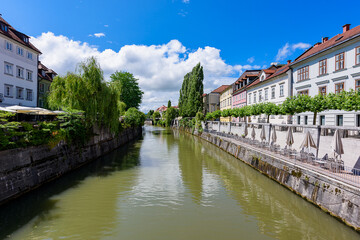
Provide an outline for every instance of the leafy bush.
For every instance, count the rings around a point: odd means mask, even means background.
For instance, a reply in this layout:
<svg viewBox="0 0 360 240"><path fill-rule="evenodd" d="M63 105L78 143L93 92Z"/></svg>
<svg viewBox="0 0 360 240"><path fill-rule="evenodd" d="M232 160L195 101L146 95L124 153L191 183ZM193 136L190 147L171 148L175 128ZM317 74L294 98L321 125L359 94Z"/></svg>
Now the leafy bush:
<svg viewBox="0 0 360 240"><path fill-rule="evenodd" d="M146 116L145 114L134 107L132 107L127 110L125 114L125 123L130 125L133 126L141 126L143 125L146 118Z"/></svg>

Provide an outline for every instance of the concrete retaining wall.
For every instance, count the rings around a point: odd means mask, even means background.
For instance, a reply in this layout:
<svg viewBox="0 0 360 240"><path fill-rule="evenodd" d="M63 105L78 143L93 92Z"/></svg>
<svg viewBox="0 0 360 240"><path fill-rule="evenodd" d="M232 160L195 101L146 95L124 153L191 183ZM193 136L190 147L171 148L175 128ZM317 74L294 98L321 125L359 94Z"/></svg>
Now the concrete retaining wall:
<svg viewBox="0 0 360 240"><path fill-rule="evenodd" d="M51 149L47 146L42 146L14 149L3 151L0 152L0 205L9 200L18 196L62 175L90 161L94 160L103 155L134 139L142 134L142 127L136 128L127 129L115 137L110 133L106 131L97 129L95 130L96 136L92 137L84 147L79 148L62 143Z"/></svg>
<svg viewBox="0 0 360 240"><path fill-rule="evenodd" d="M195 130L195 135L215 145L256 169L300 196L316 205L326 212L337 218L360 232L360 189L318 173L270 155L264 152L260 149L233 141L227 140L221 137L207 133L198 134Z"/></svg>

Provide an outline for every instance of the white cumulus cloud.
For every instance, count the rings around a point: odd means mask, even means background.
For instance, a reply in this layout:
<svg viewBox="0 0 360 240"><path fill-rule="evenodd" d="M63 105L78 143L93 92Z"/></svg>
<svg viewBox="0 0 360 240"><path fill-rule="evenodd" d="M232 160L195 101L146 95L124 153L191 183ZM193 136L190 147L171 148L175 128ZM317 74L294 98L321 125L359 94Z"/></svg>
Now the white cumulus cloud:
<svg viewBox="0 0 360 240"><path fill-rule="evenodd" d="M311 45L307 43L303 43L302 42L298 43L292 44L287 43L281 48L279 49L277 54L276 57L276 61L281 61L286 59L287 57L292 55L296 50L301 49L299 50L304 50L310 47Z"/></svg>
<svg viewBox="0 0 360 240"><path fill-rule="evenodd" d="M193 68L196 64L200 62L204 68L204 88L207 93L223 84L231 84L244 70L255 68L259 70L260 66L254 65L237 65L233 66L226 63L220 56L220 50L213 47L206 46L195 50L187 49L179 40L172 40L167 43L159 45L125 45L118 50L108 49L101 51L96 47L84 42L72 40L65 36L59 35L55 35L51 32L47 32L31 40L34 45L42 51L40 59L43 63L61 75L65 74L69 71L74 71L78 63L92 56L96 57L104 71L105 79L109 79L110 75L116 71L127 71L133 73L136 78L138 78L141 89L145 92L141 109L146 112L151 109L155 109L164 104L170 99L175 106L178 101L179 92L183 80L183 76Z"/></svg>
<svg viewBox="0 0 360 240"><path fill-rule="evenodd" d="M97 33L93 34L89 34L89 36L98 38L105 37L105 33Z"/></svg>
<svg viewBox="0 0 360 240"><path fill-rule="evenodd" d="M253 63L255 60L255 58L253 57L251 57L246 60L250 63Z"/></svg>

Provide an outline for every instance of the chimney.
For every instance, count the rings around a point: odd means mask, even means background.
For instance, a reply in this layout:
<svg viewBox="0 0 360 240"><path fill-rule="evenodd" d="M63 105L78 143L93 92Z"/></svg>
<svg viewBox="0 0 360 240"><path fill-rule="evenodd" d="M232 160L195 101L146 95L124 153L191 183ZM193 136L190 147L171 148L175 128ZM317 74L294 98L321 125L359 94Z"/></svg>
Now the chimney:
<svg viewBox="0 0 360 240"><path fill-rule="evenodd" d="M290 64L291 62L291 60L287 60L287 64Z"/></svg>
<svg viewBox="0 0 360 240"><path fill-rule="evenodd" d="M343 27L343 33L347 32L350 28L350 24L345 24Z"/></svg>
<svg viewBox="0 0 360 240"><path fill-rule="evenodd" d="M328 41L328 37L323 37L322 39L322 43L324 43Z"/></svg>

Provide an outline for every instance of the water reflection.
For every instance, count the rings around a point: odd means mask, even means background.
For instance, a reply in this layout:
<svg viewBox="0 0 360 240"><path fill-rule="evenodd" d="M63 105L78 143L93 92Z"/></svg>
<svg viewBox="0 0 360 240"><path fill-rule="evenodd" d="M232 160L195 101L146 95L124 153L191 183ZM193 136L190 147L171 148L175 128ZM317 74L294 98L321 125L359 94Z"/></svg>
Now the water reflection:
<svg viewBox="0 0 360 240"><path fill-rule="evenodd" d="M135 145L127 145L113 152L105 157L93 162L18 199L8 204L1 206L0 211L0 240L6 237L15 238L25 232L30 231L33 233L28 237L42 236L43 239L53 235L73 238L77 236L86 236L97 239L115 222L116 216L114 209L116 205L117 192L113 189L117 189L118 181L106 181L108 176L118 171L132 168L139 165L139 152L141 145L141 140ZM136 176L129 175L126 180L129 187L131 187ZM91 229L91 234L87 235L88 229ZM16 234L10 234L16 231Z"/></svg>
<svg viewBox="0 0 360 240"><path fill-rule="evenodd" d="M63 238L76 239L168 239L174 240L181 239L310 239L359 239L357 233L273 181L214 146L196 137L180 132L162 128L146 127L144 139L117 151L26 196L0 209L0 238L10 235L12 239L59 239Z"/></svg>

